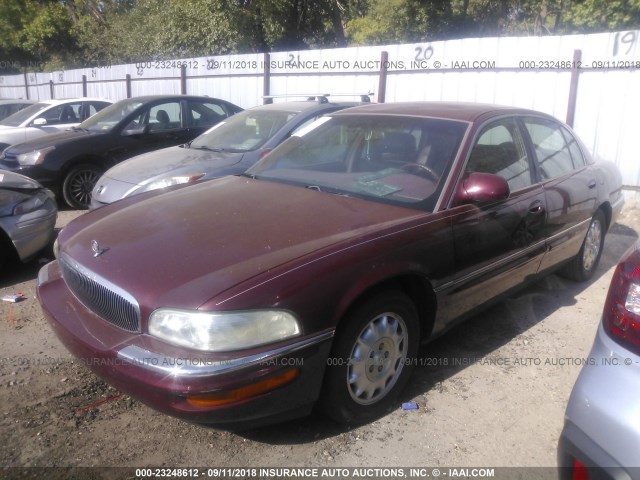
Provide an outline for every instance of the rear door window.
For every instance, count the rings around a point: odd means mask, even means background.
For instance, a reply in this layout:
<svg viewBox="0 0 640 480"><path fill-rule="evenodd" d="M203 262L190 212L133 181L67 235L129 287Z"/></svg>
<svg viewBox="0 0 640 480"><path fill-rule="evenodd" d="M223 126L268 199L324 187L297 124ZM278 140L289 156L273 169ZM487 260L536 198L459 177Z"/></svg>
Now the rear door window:
<svg viewBox="0 0 640 480"><path fill-rule="evenodd" d="M569 145L565 139L560 125L550 120L534 118L525 118L524 123L527 130L532 141L539 169L543 180L552 179L561 176L570 172L584 164L584 159L576 158L575 164ZM574 155L578 155L574 147ZM573 142L575 145L575 138Z"/></svg>

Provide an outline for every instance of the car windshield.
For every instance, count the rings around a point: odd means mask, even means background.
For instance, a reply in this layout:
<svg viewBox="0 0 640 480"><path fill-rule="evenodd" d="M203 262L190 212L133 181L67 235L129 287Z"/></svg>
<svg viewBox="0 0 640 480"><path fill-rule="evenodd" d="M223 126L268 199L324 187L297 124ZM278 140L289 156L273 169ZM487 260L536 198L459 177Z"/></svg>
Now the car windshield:
<svg viewBox="0 0 640 480"><path fill-rule="evenodd" d="M297 112L270 110L246 110L233 116L196 138L191 144L190 148L234 152L244 152L253 151L261 147L272 137L289 121L298 114Z"/></svg>
<svg viewBox="0 0 640 480"><path fill-rule="evenodd" d="M77 128L97 132L107 132L111 130L126 117L144 103L138 99L128 99L117 102L103 109L80 124Z"/></svg>
<svg viewBox="0 0 640 480"><path fill-rule="evenodd" d="M461 143L467 124L463 122L439 119L398 116L360 115L325 116L297 133L246 172L256 178L287 182L327 192L367 198L403 205L421 203L422 208L432 209L437 199L437 195Z"/></svg>
<svg viewBox="0 0 640 480"><path fill-rule="evenodd" d="M50 104L44 103L36 103L7 117L1 121L0 120L0 125L16 127L19 126L26 121L31 117L41 111L50 106Z"/></svg>

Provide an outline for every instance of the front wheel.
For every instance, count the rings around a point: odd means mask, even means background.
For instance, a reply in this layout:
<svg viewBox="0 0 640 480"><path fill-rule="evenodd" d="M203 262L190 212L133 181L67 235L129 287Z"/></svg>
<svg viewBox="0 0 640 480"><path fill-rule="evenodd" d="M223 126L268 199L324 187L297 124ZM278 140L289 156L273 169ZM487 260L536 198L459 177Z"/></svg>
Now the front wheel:
<svg viewBox="0 0 640 480"><path fill-rule="evenodd" d="M63 197L65 201L70 207L78 209L88 209L91 199L91 193L95 185L102 174L102 169L94 165L88 164L82 164L72 168L67 174L64 180L62 188Z"/></svg>
<svg viewBox="0 0 640 480"><path fill-rule="evenodd" d="M328 361L321 399L321 405L327 414L340 423L359 423L377 418L389 408L409 379L419 345L419 325L417 312L412 302L404 294L397 292L388 292L369 299L361 304L344 320L336 333L335 343Z"/></svg>
<svg viewBox="0 0 640 480"><path fill-rule="evenodd" d="M588 230L579 252L560 272L564 276L576 281L585 281L593 277L598 266L603 249L606 230L606 220L602 210L597 210L592 219Z"/></svg>

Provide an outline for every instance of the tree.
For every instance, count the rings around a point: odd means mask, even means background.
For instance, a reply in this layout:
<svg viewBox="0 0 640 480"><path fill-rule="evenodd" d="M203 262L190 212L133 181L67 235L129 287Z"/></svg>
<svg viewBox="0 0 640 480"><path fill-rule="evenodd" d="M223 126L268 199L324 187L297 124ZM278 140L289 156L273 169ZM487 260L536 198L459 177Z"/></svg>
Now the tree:
<svg viewBox="0 0 640 480"><path fill-rule="evenodd" d="M572 3L572 8L566 14L566 20L567 26L565 30L570 33L583 33L604 31L611 30L631 30L640 28L640 0L614 0L610 1L600 0L577 0Z"/></svg>
<svg viewBox="0 0 640 480"><path fill-rule="evenodd" d="M16 73L25 62L34 59L21 45L21 40L20 36L25 19L24 12L26 8L26 0L3 0L0 4L0 58L1 62L0 73Z"/></svg>

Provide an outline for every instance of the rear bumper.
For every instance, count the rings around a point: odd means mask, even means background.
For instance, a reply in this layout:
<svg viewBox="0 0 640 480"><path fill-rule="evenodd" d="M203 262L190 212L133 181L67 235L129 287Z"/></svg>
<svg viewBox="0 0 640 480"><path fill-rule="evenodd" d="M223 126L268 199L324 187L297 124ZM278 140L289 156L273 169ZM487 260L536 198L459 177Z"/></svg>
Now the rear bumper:
<svg viewBox="0 0 640 480"><path fill-rule="evenodd" d="M126 332L102 320L80 303L67 288L59 273L57 262L52 262L41 269L38 281L38 296L47 320L58 337L71 352L76 357L98 375L117 388L157 410L193 422L214 424L230 428L247 428L301 416L310 412L319 395L327 357L330 351L333 331L328 331L258 350L217 355L174 347L145 334ZM264 393L217 406L199 406L188 400L202 395L232 392L286 375L294 370L294 379Z"/></svg>
<svg viewBox="0 0 640 480"><path fill-rule="evenodd" d="M558 446L558 461L561 468L561 479L570 478L571 467L575 458L594 473L589 478L629 479L640 480L640 403L637 399L640 395L640 357L628 351L609 338L600 324L589 358L589 363L584 366L573 389L567 408L564 428Z"/></svg>

